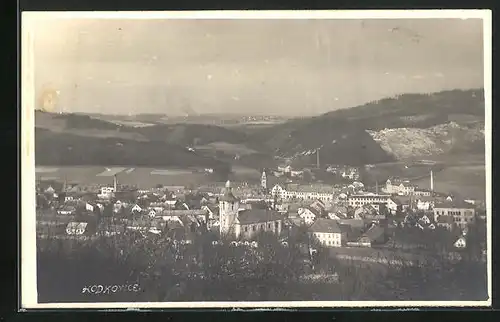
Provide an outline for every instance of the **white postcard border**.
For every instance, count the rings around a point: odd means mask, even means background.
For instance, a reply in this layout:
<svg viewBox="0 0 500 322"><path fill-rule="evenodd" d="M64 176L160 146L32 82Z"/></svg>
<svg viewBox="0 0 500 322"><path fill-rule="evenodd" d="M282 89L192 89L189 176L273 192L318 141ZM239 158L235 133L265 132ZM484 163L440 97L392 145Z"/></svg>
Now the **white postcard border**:
<svg viewBox="0 0 500 322"><path fill-rule="evenodd" d="M492 126L491 114L492 108L492 20L491 10L341 10L310 11L299 10L295 11L237 11L127 12L22 12L21 49L21 83L21 154L21 211L22 215L20 219L22 233L21 248L21 293L20 306L25 309L93 308L97 309L158 308L278 308L310 307L323 308L350 307L404 307L408 308L431 307L466 307L491 306L492 282L491 253L491 200L491 170L492 162L491 158ZM484 55L485 130L487 229L487 249L488 293L491 297L485 301L304 301L264 302L196 302L106 303L51 303L41 304L37 302L36 257L36 226L35 207L34 114L35 99L34 90L34 75L33 31L31 22L40 19L438 19L436 18L483 19Z"/></svg>

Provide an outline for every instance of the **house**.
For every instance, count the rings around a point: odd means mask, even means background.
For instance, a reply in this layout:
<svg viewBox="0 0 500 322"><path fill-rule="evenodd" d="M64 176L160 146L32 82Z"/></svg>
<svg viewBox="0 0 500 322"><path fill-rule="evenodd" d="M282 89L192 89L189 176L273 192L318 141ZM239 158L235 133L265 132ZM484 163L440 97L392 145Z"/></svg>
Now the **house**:
<svg viewBox="0 0 500 322"><path fill-rule="evenodd" d="M341 229L339 223L335 220L328 219L324 218L318 218L312 225L308 230L310 238L318 241L322 245L326 247L341 247L343 243L347 236L347 231Z"/></svg>
<svg viewBox="0 0 500 322"><path fill-rule="evenodd" d="M76 207L67 205L64 206L58 210L57 211L58 214L63 215L74 215L76 211Z"/></svg>
<svg viewBox="0 0 500 322"><path fill-rule="evenodd" d="M355 209L354 214L355 217L360 218L365 218L366 216L373 215L377 214L377 210L375 209L373 205L365 204Z"/></svg>
<svg viewBox="0 0 500 322"><path fill-rule="evenodd" d="M435 205L433 210L434 214L435 220L439 218L444 216L448 217L452 217L453 222L457 227L463 228L470 224L475 222L475 206L469 203L462 201L447 201Z"/></svg>
<svg viewBox="0 0 500 322"><path fill-rule="evenodd" d="M191 244L194 240L196 233L196 229L191 226L187 226L176 222L172 222L167 224L166 231L166 237L174 242L174 244Z"/></svg>
<svg viewBox="0 0 500 322"><path fill-rule="evenodd" d="M311 225L316 219L320 218L321 214L319 211L314 208L310 207L307 207L303 208L299 208L299 209L298 213L300 218L303 220L306 225Z"/></svg>
<svg viewBox="0 0 500 322"><path fill-rule="evenodd" d="M324 202L318 199L312 203L308 206L310 207L321 213L325 212L326 210L326 206Z"/></svg>
<svg viewBox="0 0 500 322"><path fill-rule="evenodd" d="M76 222L72 221L74 222L69 222L66 228L66 233L69 235L75 235L80 236L85 234L87 230L88 223L86 222Z"/></svg>
<svg viewBox="0 0 500 322"><path fill-rule="evenodd" d="M466 247L467 245L465 236L461 236L455 241L454 246L454 247L462 249Z"/></svg>
<svg viewBox="0 0 500 322"><path fill-rule="evenodd" d="M384 228L378 225L374 225L363 234L362 235L359 239L358 242L360 245L365 246L371 247L374 245L380 244L384 244L387 240L386 234Z"/></svg>
<svg viewBox="0 0 500 322"><path fill-rule="evenodd" d="M205 205L207 206L204 206L200 209L206 212L208 216L208 219L213 219L217 214L218 216L218 207L216 206L211 206Z"/></svg>
<svg viewBox="0 0 500 322"><path fill-rule="evenodd" d="M342 178L353 180L358 180L360 176L359 174L359 170L356 168L350 167L346 167L348 168L344 168L341 173Z"/></svg>
<svg viewBox="0 0 500 322"><path fill-rule="evenodd" d="M163 207L149 207L147 211L147 215L151 218L160 217L163 215L164 211Z"/></svg>
<svg viewBox="0 0 500 322"><path fill-rule="evenodd" d="M421 196L417 198L416 199L416 208L419 210L427 211L432 209L434 205L434 198L426 196Z"/></svg>
<svg viewBox="0 0 500 322"><path fill-rule="evenodd" d="M334 204L327 212L329 216L330 214L339 218L347 218L348 216L349 211L348 207L337 203L338 204Z"/></svg>
<svg viewBox="0 0 500 322"><path fill-rule="evenodd" d="M123 234L125 230L125 226L121 224L117 224L110 222L109 222L104 221L99 224L98 229L99 234L101 234L105 236L111 236Z"/></svg>
<svg viewBox="0 0 500 322"><path fill-rule="evenodd" d="M376 213L371 212L373 213L368 213L364 215L363 219L366 221L380 223L378 222L382 221L386 220L386 215L377 213L375 212Z"/></svg>
<svg viewBox="0 0 500 322"><path fill-rule="evenodd" d="M348 226L354 229L356 229L361 230L365 228L366 224L364 220L360 219L339 219L341 220L337 220L340 226L341 225Z"/></svg>
<svg viewBox="0 0 500 322"><path fill-rule="evenodd" d="M166 226L166 222L160 219L143 217L127 220L125 224L126 229L131 230L139 231L145 233L149 232L151 233L158 234L162 232Z"/></svg>
<svg viewBox="0 0 500 322"><path fill-rule="evenodd" d="M431 223L431 221L427 215L423 214L418 220L418 223L425 225L430 225Z"/></svg>
<svg viewBox="0 0 500 322"><path fill-rule="evenodd" d="M405 180L405 181L398 179L389 179L386 181L385 192L392 194L406 196L413 195L416 188L416 186L415 185L411 185L409 181Z"/></svg>
<svg viewBox="0 0 500 322"><path fill-rule="evenodd" d="M278 166L278 171L282 173L291 173L292 169L290 165L281 165L283 166Z"/></svg>
<svg viewBox="0 0 500 322"><path fill-rule="evenodd" d="M448 230L451 230L454 224L454 218L451 216L438 216L436 222L437 226L440 227L444 228Z"/></svg>
<svg viewBox="0 0 500 322"><path fill-rule="evenodd" d="M141 208L138 204L134 204L131 208L130 211L133 213L139 214L140 213L143 211L142 206Z"/></svg>
<svg viewBox="0 0 500 322"><path fill-rule="evenodd" d="M101 188L99 193L98 194L98 198L103 199L110 199L114 197L115 193L115 188L113 187L107 187L107 186Z"/></svg>
<svg viewBox="0 0 500 322"><path fill-rule="evenodd" d="M94 208L98 206L96 206L88 202L85 202L85 210L90 212L94 212Z"/></svg>
<svg viewBox="0 0 500 322"><path fill-rule="evenodd" d="M402 205L400 201L396 198L389 198L386 204L386 209L393 215L395 215L397 212L402 210Z"/></svg>
<svg viewBox="0 0 500 322"><path fill-rule="evenodd" d="M345 218L341 213L337 212L329 212L327 216L329 219L336 220L344 219Z"/></svg>
<svg viewBox="0 0 500 322"><path fill-rule="evenodd" d="M421 189L417 187L415 187L415 189L413 193L414 196L425 197L430 197L432 196L432 192L429 190L425 189Z"/></svg>

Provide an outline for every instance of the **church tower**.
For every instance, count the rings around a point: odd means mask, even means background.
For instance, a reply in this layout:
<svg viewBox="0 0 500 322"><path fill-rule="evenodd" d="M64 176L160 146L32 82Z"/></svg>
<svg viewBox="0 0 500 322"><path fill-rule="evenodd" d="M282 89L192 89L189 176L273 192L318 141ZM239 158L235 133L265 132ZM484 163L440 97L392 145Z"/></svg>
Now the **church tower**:
<svg viewBox="0 0 500 322"><path fill-rule="evenodd" d="M239 235L239 231L236 230L235 221L237 220L239 207L239 200L233 195L230 181L228 180L226 183L224 195L219 199L220 231L221 236L225 236L230 235L237 237Z"/></svg>
<svg viewBox="0 0 500 322"><path fill-rule="evenodd" d="M394 193L393 192L392 185L392 183L390 179L387 179L386 184L386 192L390 194Z"/></svg>
<svg viewBox="0 0 500 322"><path fill-rule="evenodd" d="M261 178L261 187L264 192L267 192L267 178L265 170L263 170Z"/></svg>

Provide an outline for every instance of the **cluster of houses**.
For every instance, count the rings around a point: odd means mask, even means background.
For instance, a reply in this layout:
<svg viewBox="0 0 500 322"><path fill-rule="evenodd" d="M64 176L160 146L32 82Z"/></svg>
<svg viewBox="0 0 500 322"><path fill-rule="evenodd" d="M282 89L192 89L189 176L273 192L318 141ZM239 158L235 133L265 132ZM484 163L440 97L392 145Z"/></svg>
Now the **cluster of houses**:
<svg viewBox="0 0 500 322"><path fill-rule="evenodd" d="M425 230L433 230L439 227L451 230L454 226L464 230L478 218L472 201L455 200L450 196L422 190L408 182L388 179L382 193L367 191L363 183L356 181L349 184L335 186L320 184L299 185L295 184L276 184L269 190L265 171L257 188L244 185L233 186L229 181L222 187L212 186L200 187L195 191L188 191L183 187L164 187L146 190L126 189L117 186L116 179L112 187L101 187L96 191L70 191L52 186L37 187L38 226L41 234L47 233L47 227L58 227L65 235L93 235L97 234L112 235L130 231L155 234L164 234L183 243L190 243L200 229L212 231L224 239L251 242L259 232L267 232L282 236L292 227L306 226L310 236L326 247L370 247L387 242L387 230L391 227L415 227Z"/></svg>

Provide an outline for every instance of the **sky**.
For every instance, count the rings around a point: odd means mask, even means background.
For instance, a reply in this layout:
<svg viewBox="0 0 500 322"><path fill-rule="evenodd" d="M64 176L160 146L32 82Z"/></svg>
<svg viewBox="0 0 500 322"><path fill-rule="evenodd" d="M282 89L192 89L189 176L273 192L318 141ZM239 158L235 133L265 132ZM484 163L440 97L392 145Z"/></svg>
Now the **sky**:
<svg viewBox="0 0 500 322"><path fill-rule="evenodd" d="M69 112L116 114L157 113L175 115L186 113L227 113L296 116L315 115L338 109L356 106L370 101L403 93L426 93L452 89L465 89L483 87L483 42L482 19L439 19L341 20L337 19L295 20L264 19L254 20L150 20L60 19L54 18L36 24L34 38L35 89L37 97L49 90L58 91L57 108Z"/></svg>

